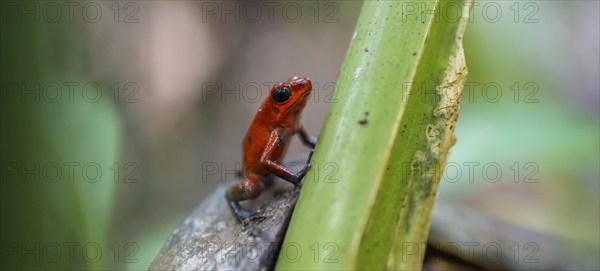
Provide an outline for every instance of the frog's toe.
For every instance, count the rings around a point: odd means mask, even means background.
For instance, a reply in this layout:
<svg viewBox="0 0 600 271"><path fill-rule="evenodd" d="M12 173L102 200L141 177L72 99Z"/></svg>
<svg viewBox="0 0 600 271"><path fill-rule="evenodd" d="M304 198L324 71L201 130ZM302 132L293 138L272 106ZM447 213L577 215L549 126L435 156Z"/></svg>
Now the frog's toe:
<svg viewBox="0 0 600 271"><path fill-rule="evenodd" d="M264 214L259 210L255 212L249 217L249 220L252 222L260 222L264 221L267 217L268 216Z"/></svg>

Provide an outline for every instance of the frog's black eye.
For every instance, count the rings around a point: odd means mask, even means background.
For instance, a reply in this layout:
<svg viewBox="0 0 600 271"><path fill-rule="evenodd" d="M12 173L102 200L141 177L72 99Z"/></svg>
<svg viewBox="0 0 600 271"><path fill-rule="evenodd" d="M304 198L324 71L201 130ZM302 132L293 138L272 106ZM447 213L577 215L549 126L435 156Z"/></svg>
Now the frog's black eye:
<svg viewBox="0 0 600 271"><path fill-rule="evenodd" d="M304 89L305 86L304 83L300 83L300 88L303 89Z"/></svg>
<svg viewBox="0 0 600 271"><path fill-rule="evenodd" d="M278 87L273 91L272 96L272 98L275 102L280 103L284 102L288 100L289 100L292 95L291 89L287 87Z"/></svg>

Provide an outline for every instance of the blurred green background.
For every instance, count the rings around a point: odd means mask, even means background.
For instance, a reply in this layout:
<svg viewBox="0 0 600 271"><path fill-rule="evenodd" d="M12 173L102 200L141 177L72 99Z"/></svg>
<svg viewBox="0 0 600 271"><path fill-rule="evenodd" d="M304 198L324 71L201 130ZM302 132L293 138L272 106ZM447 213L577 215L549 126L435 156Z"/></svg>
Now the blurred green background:
<svg viewBox="0 0 600 271"><path fill-rule="evenodd" d="M0 8L0 85L1 269L146 269L176 225L218 185L232 179L241 157L241 139L270 85L294 75L311 77L315 90L302 118L309 132L317 135L329 103L336 101L330 97L361 6L361 1L302 2L186 1L91 2L2 1ZM600 162L599 1L481 1L474 4L464 43L469 72L456 131L457 138L438 194L440 199L457 202L511 223L576 241L598 252L600 244ZM287 157L293 157L306 150L295 141Z"/></svg>

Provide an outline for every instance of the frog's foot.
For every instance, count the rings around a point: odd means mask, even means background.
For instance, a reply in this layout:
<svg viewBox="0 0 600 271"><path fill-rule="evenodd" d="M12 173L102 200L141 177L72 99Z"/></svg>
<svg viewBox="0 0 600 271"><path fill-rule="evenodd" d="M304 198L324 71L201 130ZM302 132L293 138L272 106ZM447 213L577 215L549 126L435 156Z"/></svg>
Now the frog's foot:
<svg viewBox="0 0 600 271"><path fill-rule="evenodd" d="M239 202L229 200L231 201L228 201L230 209L231 209L234 214L235 217L241 222L243 222L250 219L249 218L253 215L251 213L245 210L240 206Z"/></svg>
<svg viewBox="0 0 600 271"><path fill-rule="evenodd" d="M309 169L310 169L311 165L310 161L312 157L314 150L311 150L305 165L294 177L292 183L294 184L295 188L300 188L302 185L302 181L306 174Z"/></svg>
<svg viewBox="0 0 600 271"><path fill-rule="evenodd" d="M252 223L259 223L263 221L268 217L259 210L257 212L251 213L247 212L248 214L248 216L241 218L240 222L241 222L243 228L246 229L248 225L249 225Z"/></svg>
<svg viewBox="0 0 600 271"><path fill-rule="evenodd" d="M267 217L268 216L264 214L259 210L257 210L257 211L251 214L249 218L250 221L253 222L260 222L264 221Z"/></svg>
<svg viewBox="0 0 600 271"><path fill-rule="evenodd" d="M243 228L245 228L251 223L256 222L260 222L264 221L267 217L267 216L263 214L260 210L252 213L244 209L240 206L239 202L233 201L229 201L229 206L233 212L235 217L241 222Z"/></svg>

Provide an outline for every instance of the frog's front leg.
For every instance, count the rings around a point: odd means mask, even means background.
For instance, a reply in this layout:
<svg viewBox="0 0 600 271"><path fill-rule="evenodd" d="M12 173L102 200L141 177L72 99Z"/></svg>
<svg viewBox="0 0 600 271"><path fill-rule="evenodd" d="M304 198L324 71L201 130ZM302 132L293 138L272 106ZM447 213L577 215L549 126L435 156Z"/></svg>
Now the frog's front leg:
<svg viewBox="0 0 600 271"><path fill-rule="evenodd" d="M311 148L312 149L314 149L316 145L316 138L312 136L311 137L302 125L299 125L297 132L303 144Z"/></svg>
<svg viewBox="0 0 600 271"><path fill-rule="evenodd" d="M272 159L272 154L285 143L286 138L285 137L285 131L280 128L275 128L271 133L265 149L260 159L260 165L273 174L297 186L306 173L310 165L307 163L299 172L295 174L293 173L278 162Z"/></svg>
<svg viewBox="0 0 600 271"><path fill-rule="evenodd" d="M310 161L312 157L316 143L316 138L308 134L304 127L300 124L298 129L297 132L300 138L303 143L311 148L311 150L307 159L306 163L307 167L310 167Z"/></svg>

